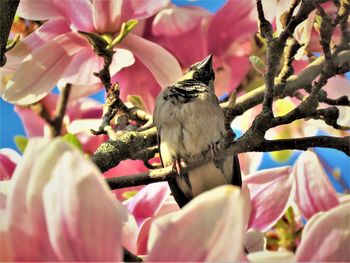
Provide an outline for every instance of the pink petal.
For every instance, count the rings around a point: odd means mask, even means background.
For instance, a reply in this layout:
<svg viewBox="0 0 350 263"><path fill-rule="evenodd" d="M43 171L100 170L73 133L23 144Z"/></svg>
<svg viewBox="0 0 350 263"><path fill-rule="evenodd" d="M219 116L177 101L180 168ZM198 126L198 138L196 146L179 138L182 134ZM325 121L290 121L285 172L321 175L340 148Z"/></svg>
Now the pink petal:
<svg viewBox="0 0 350 263"><path fill-rule="evenodd" d="M24 154L23 159L18 165L11 180L13 184L12 189L8 194L6 208L7 209L8 229L11 251L12 249L13 260L19 261L57 260L58 259L53 255L50 244L45 242L45 229L40 229L40 233L33 231L37 228L33 228L29 209L26 202L26 195L28 191L29 184L31 177L31 172L37 162L36 161L40 153L42 153L47 146L47 141L45 140L34 139L29 141ZM18 244L22 244L19 249Z"/></svg>
<svg viewBox="0 0 350 263"><path fill-rule="evenodd" d="M125 39L121 42L120 46L129 50L141 60L148 68L152 73L161 87L165 87L174 83L178 78L182 76L182 72L180 67L177 61L170 53L160 46L136 35L129 33Z"/></svg>
<svg viewBox="0 0 350 263"><path fill-rule="evenodd" d="M301 242L296 253L296 261L303 262L309 261L316 262L332 262L330 261L346 262L350 261L350 253L349 249L350 237L349 227L350 209L350 203L345 203L334 208L322 214L318 214L307 223L303 231Z"/></svg>
<svg viewBox="0 0 350 263"><path fill-rule="evenodd" d="M123 3L123 1L108 0L93 0L93 19L96 30L101 33L109 32L111 33L116 32L119 28L121 24L120 18L121 14L121 7Z"/></svg>
<svg viewBox="0 0 350 263"><path fill-rule="evenodd" d="M36 1L28 0L21 0L19 5L18 8L18 14L22 17L31 20L45 20L50 19L61 16L57 9L54 8L53 1L51 0L34 0Z"/></svg>
<svg viewBox="0 0 350 263"><path fill-rule="evenodd" d="M273 226L284 213L290 204L293 195L292 186L294 181L291 175L291 168L289 166L278 168L263 170L242 178L244 183L244 184L248 186L251 192L252 209L248 226L248 228L253 228L263 232Z"/></svg>
<svg viewBox="0 0 350 263"><path fill-rule="evenodd" d="M223 55L227 51L229 47L233 42L243 38L252 36L257 31L257 27L256 18L252 17L252 13L255 9L255 1L239 0L232 1L227 1L225 5L215 14L209 25L208 30L208 34L207 38L208 44L208 51L213 54L217 56Z"/></svg>
<svg viewBox="0 0 350 263"><path fill-rule="evenodd" d="M159 36L148 36L152 41L159 44L171 52L178 60L181 64L182 67L187 68L196 62L201 60L208 55L207 47L206 32L206 28L204 24L201 24L191 29L178 35L173 35L171 36L167 34L160 34L161 31L166 31L158 29ZM195 49L181 48L185 46L195 46Z"/></svg>
<svg viewBox="0 0 350 263"><path fill-rule="evenodd" d="M169 187L167 183L158 183L156 184L151 184L146 186L139 191L133 198L129 199L127 203L127 207L131 214L135 217L136 221L139 226L143 223L145 219L152 217L156 214L170 193Z"/></svg>
<svg viewBox="0 0 350 263"><path fill-rule="evenodd" d="M71 28L76 31L81 30L79 31L84 31L89 32L94 31L94 28L92 16L92 5L90 0L81 0L77 1L63 0L50 0L53 4L55 9L60 13L62 17L66 18L66 20L70 22Z"/></svg>
<svg viewBox="0 0 350 263"><path fill-rule="evenodd" d="M243 249L243 242L245 234L245 229L250 210L249 197L249 192L247 188L243 186L242 191L238 188L230 185L225 185L206 192L195 198L178 213L162 217L154 221L151 228L149 243L149 261L228 261L233 262L238 260Z"/></svg>
<svg viewBox="0 0 350 263"><path fill-rule="evenodd" d="M180 7L172 5L167 8L160 11L155 17L152 23L152 33L156 36L162 35L165 36L176 36L190 31L196 27L199 27L202 19L210 16L210 12L203 8L195 6L190 6Z"/></svg>
<svg viewBox="0 0 350 263"><path fill-rule="evenodd" d="M35 102L44 97L56 84L72 59L72 56L80 50L86 44L86 40L82 38L75 33L67 33L57 37L42 47L26 57L15 73L12 79L8 83L3 95L3 99L20 104L27 104Z"/></svg>
<svg viewBox="0 0 350 263"><path fill-rule="evenodd" d="M339 203L336 192L324 171L315 153L307 151L300 155L294 167L293 171L296 182L296 201L301 212L306 219L308 219L317 212L326 211L338 205Z"/></svg>
<svg viewBox="0 0 350 263"><path fill-rule="evenodd" d="M80 98L89 96L97 92L103 88L101 83L97 84L89 85L73 85L71 91L69 99L72 101L76 100ZM63 86L67 83L64 82L60 83L60 81L57 86Z"/></svg>
<svg viewBox="0 0 350 263"><path fill-rule="evenodd" d="M143 161L136 160L127 160L123 161L117 166L109 170L102 175L107 178L110 177L116 177L120 176L133 174L140 173L147 171L147 168L144 166ZM115 190L113 191L117 198L122 201L126 199L125 193L130 192L136 191L142 188L144 186L135 186L137 187L132 187Z"/></svg>
<svg viewBox="0 0 350 263"><path fill-rule="evenodd" d="M146 18L151 16L158 12L160 10L164 8L168 5L170 1L168 0L148 0L144 1L134 0L130 0L128 1L123 1L122 6L121 17L122 15L121 21L127 21L131 19L138 19L138 20Z"/></svg>
<svg viewBox="0 0 350 263"><path fill-rule="evenodd" d="M155 105L155 100L157 96L161 90L161 88L150 71L141 63L139 59L136 59L135 63L130 67L125 68L121 71L114 77L113 76L113 81L118 81L121 87L120 93L120 97L126 102L128 95L136 95L141 96L145 104L146 109L149 112L153 112ZM132 76L139 76L136 78Z"/></svg>
<svg viewBox="0 0 350 263"><path fill-rule="evenodd" d="M214 62L214 69L216 70L215 89L215 93L220 96L226 93L229 93L237 88L241 83L247 74L250 68L251 68L248 57L242 56L230 56L225 58L222 64L220 62L216 63Z"/></svg>
<svg viewBox="0 0 350 263"><path fill-rule="evenodd" d="M116 202L102 178L100 177L100 173L94 165L79 153L74 151L63 154L53 171L53 177L44 189L44 203L50 239L54 249L60 260L65 261L121 261L122 257L122 249L121 245L122 235L122 222L127 220L127 213L124 207L120 203Z"/></svg>
<svg viewBox="0 0 350 263"><path fill-rule="evenodd" d="M11 69L16 69L23 60L26 57L32 53L36 50L40 48L59 35L64 34L70 31L69 26L65 20L61 18L53 19L46 22L36 30L29 35L18 43L13 49L6 53L7 59L6 68ZM50 2L46 0L45 2Z"/></svg>
<svg viewBox="0 0 350 263"><path fill-rule="evenodd" d="M20 155L15 151L11 149L7 148L3 148L5 149L0 149L0 181L4 180L8 180L12 178L12 175L17 165L21 159Z"/></svg>
<svg viewBox="0 0 350 263"><path fill-rule="evenodd" d="M19 106L15 106L14 110L18 115L20 118L26 134L29 137L33 137L37 136L42 137L44 134L44 126L47 125L46 121L45 121L37 114L30 109L25 107Z"/></svg>
<svg viewBox="0 0 350 263"><path fill-rule="evenodd" d="M140 228L137 240L137 254L140 255L144 255L148 254L148 249L147 251L149 235L150 228L154 219L171 213L179 211L180 209L178 205L174 199L173 196L168 196L167 200L164 202L158 211L153 217L154 218L147 218L140 227Z"/></svg>
<svg viewBox="0 0 350 263"><path fill-rule="evenodd" d="M68 105L67 114L70 118L70 120L85 119L98 119L102 117L102 107L103 105L99 102L95 100L90 98L84 97L73 101Z"/></svg>

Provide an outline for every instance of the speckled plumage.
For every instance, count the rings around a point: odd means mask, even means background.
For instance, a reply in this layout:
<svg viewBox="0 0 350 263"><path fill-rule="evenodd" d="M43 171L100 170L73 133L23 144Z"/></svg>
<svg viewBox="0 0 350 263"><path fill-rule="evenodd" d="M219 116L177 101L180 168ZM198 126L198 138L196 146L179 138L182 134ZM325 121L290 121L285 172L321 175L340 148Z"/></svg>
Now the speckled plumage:
<svg viewBox="0 0 350 263"><path fill-rule="evenodd" d="M220 140L226 134L225 125L225 117L214 91L212 84L214 76L205 83L196 79L196 74L190 74L189 77L181 78L177 83L166 88L158 95L154 115L154 122L158 130L159 143L161 159L164 166L172 165L176 159L185 159L189 157L194 156L206 151ZM232 183L234 170L234 160L236 163L236 169L237 171L238 159L231 156L223 160L219 165L212 162L190 171L188 175L179 176L173 181L169 181L170 187L177 202L182 206L199 194L212 188L219 185ZM235 176L240 176L239 165L237 173ZM198 70L194 67L194 73ZM210 70L211 68L211 57L210 59Z"/></svg>

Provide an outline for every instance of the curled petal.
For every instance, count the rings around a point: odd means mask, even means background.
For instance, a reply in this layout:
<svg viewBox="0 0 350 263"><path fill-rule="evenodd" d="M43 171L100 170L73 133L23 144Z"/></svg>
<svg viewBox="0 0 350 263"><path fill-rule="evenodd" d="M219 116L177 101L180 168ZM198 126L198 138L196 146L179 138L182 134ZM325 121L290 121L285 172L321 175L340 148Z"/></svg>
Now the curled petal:
<svg viewBox="0 0 350 263"><path fill-rule="evenodd" d="M251 193L252 209L248 226L249 228L253 228L261 231L265 231L275 224L284 213L290 204L291 199L293 196L293 178L291 175L291 167L285 167L263 170L245 177L243 179L244 184L248 185Z"/></svg>
<svg viewBox="0 0 350 263"><path fill-rule="evenodd" d="M249 191L245 186L241 190L235 186L225 185L206 192L198 196L194 199L179 212L158 218L153 223L151 227L149 242L149 255L148 259L151 261L237 261L243 250L243 242L245 234L245 229L250 210L249 197Z"/></svg>
<svg viewBox="0 0 350 263"><path fill-rule="evenodd" d="M72 151L64 153L56 165L52 178L45 188L44 193L44 197L45 213L47 221L50 239L54 249L60 260L67 261L121 261L122 257L121 241L122 239L122 223L127 221L127 211L121 204L116 201L103 180L100 176L98 169L78 152Z"/></svg>
<svg viewBox="0 0 350 263"><path fill-rule="evenodd" d="M339 203L336 192L331 184L320 163L315 153L307 151L300 155L294 167L293 171L296 182L296 201L300 210L304 217L308 219L313 215L318 212L327 210L338 205Z"/></svg>
<svg viewBox="0 0 350 263"><path fill-rule="evenodd" d="M182 72L180 66L175 58L167 51L162 47L154 43L140 37L131 33L129 33L127 37L123 40L120 46L131 51L134 54L146 65L162 88L163 88L172 84L179 78L182 76Z"/></svg>
<svg viewBox="0 0 350 263"><path fill-rule="evenodd" d="M249 229L246 234L245 239L244 248L250 253L260 251L262 251L266 249L266 245L267 241L266 238L262 232L254 229Z"/></svg>
<svg viewBox="0 0 350 263"><path fill-rule="evenodd" d="M44 97L56 84L71 61L73 55L79 51L86 44L86 40L83 39L75 33L71 32L59 36L31 54L27 56L18 68L13 77L8 83L3 95L3 99L20 104L29 104L37 101Z"/></svg>
<svg viewBox="0 0 350 263"><path fill-rule="evenodd" d="M330 261L346 262L350 261L349 243L350 243L349 221L350 215L350 203L345 203L334 208L326 212L317 214L313 217L310 220L306 225L303 231L301 242L296 253L296 260L300 262L312 261L313 262L332 262Z"/></svg>

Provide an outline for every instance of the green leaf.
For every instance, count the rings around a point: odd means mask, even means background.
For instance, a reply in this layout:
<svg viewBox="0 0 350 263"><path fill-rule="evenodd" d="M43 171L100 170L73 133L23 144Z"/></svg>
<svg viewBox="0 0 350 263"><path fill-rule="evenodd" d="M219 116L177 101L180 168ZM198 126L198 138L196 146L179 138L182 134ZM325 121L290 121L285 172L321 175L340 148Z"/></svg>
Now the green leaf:
<svg viewBox="0 0 350 263"><path fill-rule="evenodd" d="M113 47L121 42L134 28L138 23L138 21L136 20L128 20L128 21L123 23L121 27L120 33L119 34L107 48L109 49L113 49Z"/></svg>
<svg viewBox="0 0 350 263"><path fill-rule="evenodd" d="M265 74L265 65L264 61L260 58L256 56L250 56L249 59L254 69L258 71L261 75Z"/></svg>
<svg viewBox="0 0 350 263"><path fill-rule="evenodd" d="M67 133L63 136L62 140L66 142L74 147L79 148L77 149L82 150L82 146L80 142L77 137L73 134L69 133Z"/></svg>
<svg viewBox="0 0 350 263"><path fill-rule="evenodd" d="M26 147L29 140L28 138L20 135L16 135L18 136L14 136L14 142L19 151L22 153L24 152Z"/></svg>

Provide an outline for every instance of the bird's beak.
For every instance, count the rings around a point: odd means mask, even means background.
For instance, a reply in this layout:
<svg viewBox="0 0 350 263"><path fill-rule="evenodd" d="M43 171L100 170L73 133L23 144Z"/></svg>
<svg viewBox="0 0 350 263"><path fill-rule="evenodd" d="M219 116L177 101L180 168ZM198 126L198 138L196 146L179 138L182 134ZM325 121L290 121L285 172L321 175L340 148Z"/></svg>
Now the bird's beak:
<svg viewBox="0 0 350 263"><path fill-rule="evenodd" d="M202 69L204 69L209 72L212 70L212 56L211 54L208 56L198 64L197 69L197 70Z"/></svg>

